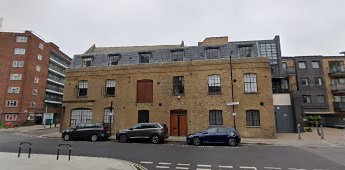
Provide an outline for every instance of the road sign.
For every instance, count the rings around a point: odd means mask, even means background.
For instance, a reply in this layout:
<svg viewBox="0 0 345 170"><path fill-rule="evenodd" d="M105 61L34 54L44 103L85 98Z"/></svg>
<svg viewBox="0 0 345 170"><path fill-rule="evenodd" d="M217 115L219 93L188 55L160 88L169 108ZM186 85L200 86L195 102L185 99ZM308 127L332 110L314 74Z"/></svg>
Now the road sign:
<svg viewBox="0 0 345 170"><path fill-rule="evenodd" d="M236 116L236 113L232 113L232 116Z"/></svg>
<svg viewBox="0 0 345 170"><path fill-rule="evenodd" d="M230 102L226 103L227 106L238 105L239 105L239 102Z"/></svg>

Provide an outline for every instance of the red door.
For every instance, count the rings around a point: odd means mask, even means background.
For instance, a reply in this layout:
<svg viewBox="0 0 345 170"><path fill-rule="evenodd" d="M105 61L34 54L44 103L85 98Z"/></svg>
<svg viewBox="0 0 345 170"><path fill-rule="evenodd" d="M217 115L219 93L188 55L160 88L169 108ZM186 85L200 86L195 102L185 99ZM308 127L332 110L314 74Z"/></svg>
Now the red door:
<svg viewBox="0 0 345 170"><path fill-rule="evenodd" d="M170 122L170 135L173 136L185 136L188 134L187 117L187 111L185 110L173 110L171 111Z"/></svg>

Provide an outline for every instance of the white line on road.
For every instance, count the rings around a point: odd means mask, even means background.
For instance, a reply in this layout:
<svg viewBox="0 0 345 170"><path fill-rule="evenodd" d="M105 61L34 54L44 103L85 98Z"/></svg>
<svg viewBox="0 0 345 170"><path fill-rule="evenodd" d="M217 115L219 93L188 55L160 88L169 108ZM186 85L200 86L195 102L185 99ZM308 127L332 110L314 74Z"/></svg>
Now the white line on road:
<svg viewBox="0 0 345 170"><path fill-rule="evenodd" d="M167 166L156 166L156 168L161 169L169 169L171 167Z"/></svg>
<svg viewBox="0 0 345 170"><path fill-rule="evenodd" d="M211 167L211 165L199 165L199 164L196 166L201 167Z"/></svg>
<svg viewBox="0 0 345 170"><path fill-rule="evenodd" d="M177 163L178 166L190 166L190 164L187 164Z"/></svg>
<svg viewBox="0 0 345 170"><path fill-rule="evenodd" d="M229 168L229 169L234 167L232 166L221 166L221 165L217 167L222 168Z"/></svg>
<svg viewBox="0 0 345 170"><path fill-rule="evenodd" d="M250 169L257 170L257 168L255 167L241 166L240 165L240 169Z"/></svg>
<svg viewBox="0 0 345 170"><path fill-rule="evenodd" d="M157 164L164 165L171 165L171 163L161 162L160 162Z"/></svg>
<svg viewBox="0 0 345 170"><path fill-rule="evenodd" d="M199 168L195 169L198 170L211 170L211 169Z"/></svg>
<svg viewBox="0 0 345 170"><path fill-rule="evenodd" d="M139 163L144 164L152 164L154 162L142 161Z"/></svg>
<svg viewBox="0 0 345 170"><path fill-rule="evenodd" d="M279 170L283 168L278 167L263 167L266 169L272 169Z"/></svg>
<svg viewBox="0 0 345 170"><path fill-rule="evenodd" d="M305 169L293 168L287 168L290 170L307 170Z"/></svg>
<svg viewBox="0 0 345 170"><path fill-rule="evenodd" d="M190 168L186 167L176 167L176 169L180 169L187 170Z"/></svg>

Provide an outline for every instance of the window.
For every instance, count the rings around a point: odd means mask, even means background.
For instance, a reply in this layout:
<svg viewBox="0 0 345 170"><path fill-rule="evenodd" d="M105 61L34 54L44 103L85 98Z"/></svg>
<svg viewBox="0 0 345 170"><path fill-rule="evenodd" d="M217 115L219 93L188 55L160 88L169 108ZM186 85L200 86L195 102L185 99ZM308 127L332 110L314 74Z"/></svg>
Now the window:
<svg viewBox="0 0 345 170"><path fill-rule="evenodd" d="M174 50L176 51L171 51L172 53L172 61L183 61L184 55L184 50Z"/></svg>
<svg viewBox="0 0 345 170"><path fill-rule="evenodd" d="M261 56L265 56L270 58L270 63L272 64L276 64L278 63L277 46L275 43L261 43L259 44L260 54Z"/></svg>
<svg viewBox="0 0 345 170"><path fill-rule="evenodd" d="M21 48L15 48L14 54L19 55L24 55L25 53L25 49Z"/></svg>
<svg viewBox="0 0 345 170"><path fill-rule="evenodd" d="M223 125L222 110L210 110L209 113L209 121L210 125Z"/></svg>
<svg viewBox="0 0 345 170"><path fill-rule="evenodd" d="M184 94L184 76L174 76L173 79L173 94L176 95Z"/></svg>
<svg viewBox="0 0 345 170"><path fill-rule="evenodd" d="M109 65L118 65L119 59L120 61L121 55L119 54L112 54L108 55L109 57Z"/></svg>
<svg viewBox="0 0 345 170"><path fill-rule="evenodd" d="M37 59L41 61L43 58L43 56L39 54L38 53Z"/></svg>
<svg viewBox="0 0 345 170"><path fill-rule="evenodd" d="M147 110L139 110L138 113L138 123L149 123L149 111Z"/></svg>
<svg viewBox="0 0 345 170"><path fill-rule="evenodd" d="M282 62L282 68L285 69L287 68L287 62Z"/></svg>
<svg viewBox="0 0 345 170"><path fill-rule="evenodd" d="M322 81L321 77L316 77L314 78L315 84L315 85L319 85L318 86L322 85Z"/></svg>
<svg viewBox="0 0 345 170"><path fill-rule="evenodd" d="M36 71L39 72L40 72L41 68L40 70L40 66L36 66Z"/></svg>
<svg viewBox="0 0 345 170"><path fill-rule="evenodd" d="M34 83L37 83L35 84L39 83L39 78L37 77L34 78Z"/></svg>
<svg viewBox="0 0 345 170"><path fill-rule="evenodd" d="M320 62L318 61L312 61L312 68L320 68Z"/></svg>
<svg viewBox="0 0 345 170"><path fill-rule="evenodd" d="M29 114L27 120L34 120L35 118L35 114Z"/></svg>
<svg viewBox="0 0 345 170"><path fill-rule="evenodd" d="M43 50L44 49L44 45L41 43L39 43L39 48Z"/></svg>
<svg viewBox="0 0 345 170"><path fill-rule="evenodd" d="M221 88L220 75L212 75L208 76L208 93L221 93Z"/></svg>
<svg viewBox="0 0 345 170"><path fill-rule="evenodd" d="M210 49L206 49L205 53L206 55L206 59L218 59L219 57L219 48L208 48Z"/></svg>
<svg viewBox="0 0 345 170"><path fill-rule="evenodd" d="M32 101L30 106L33 108L36 108L37 104L37 103L33 101L33 103Z"/></svg>
<svg viewBox="0 0 345 170"><path fill-rule="evenodd" d="M92 123L92 110L82 109L75 109L77 110L72 110L71 117L71 127L76 127L76 125L84 123Z"/></svg>
<svg viewBox="0 0 345 170"><path fill-rule="evenodd" d="M260 114L259 110L247 110L246 113L246 123L247 121L246 125L249 126L260 126Z"/></svg>
<svg viewBox="0 0 345 170"><path fill-rule="evenodd" d="M303 95L302 98L302 102L305 103L311 103L311 96L309 95Z"/></svg>
<svg viewBox="0 0 345 170"><path fill-rule="evenodd" d="M22 74L11 74L10 76L10 80L21 80L22 78Z"/></svg>
<svg viewBox="0 0 345 170"><path fill-rule="evenodd" d="M316 100L317 98L317 103L321 104L325 103L325 96L323 95L317 95L316 98L317 96Z"/></svg>
<svg viewBox="0 0 345 170"><path fill-rule="evenodd" d="M256 74L251 73L247 73L245 74L244 75L244 87L245 87L244 91L248 93L255 92L257 92L257 87Z"/></svg>
<svg viewBox="0 0 345 170"><path fill-rule="evenodd" d="M306 62L304 61L300 61L301 62L298 62L300 70L301 69L306 69Z"/></svg>
<svg viewBox="0 0 345 170"><path fill-rule="evenodd" d="M16 42L25 42L23 43L27 42L27 37L25 36L16 36Z"/></svg>
<svg viewBox="0 0 345 170"><path fill-rule="evenodd" d="M345 78L334 78L336 79L331 79L331 85L337 85L341 84L341 85L345 84Z"/></svg>
<svg viewBox="0 0 345 170"><path fill-rule="evenodd" d="M345 96L334 96L333 99L334 97L334 102L345 102Z"/></svg>
<svg viewBox="0 0 345 170"><path fill-rule="evenodd" d="M253 45L251 44L245 44L241 45L238 45L239 51L239 56L242 57L251 57L252 55L252 49Z"/></svg>
<svg viewBox="0 0 345 170"><path fill-rule="evenodd" d="M140 103L152 103L153 101L153 81L151 80L138 80L137 83L137 102Z"/></svg>
<svg viewBox="0 0 345 170"><path fill-rule="evenodd" d="M82 58L82 63L81 67L87 67L91 66L92 62L92 58L90 57L85 57L87 58Z"/></svg>
<svg viewBox="0 0 345 170"><path fill-rule="evenodd" d="M114 122L113 118L114 120L114 109L112 109L113 114L111 115L110 109L109 108L105 108L107 109L104 109L104 123L115 123ZM111 122L110 121L111 119Z"/></svg>
<svg viewBox="0 0 345 170"><path fill-rule="evenodd" d="M86 80L82 80L84 81L79 81L78 92L78 96L82 97L83 96L87 96L88 86L88 81Z"/></svg>
<svg viewBox="0 0 345 170"><path fill-rule="evenodd" d="M304 86L309 86L309 79L307 78L301 78L300 81L301 81L301 85Z"/></svg>
<svg viewBox="0 0 345 170"><path fill-rule="evenodd" d="M36 96L38 91L36 90L38 89L33 89L32 95L35 96Z"/></svg>
<svg viewBox="0 0 345 170"><path fill-rule="evenodd" d="M24 63L24 61L13 61L13 65L11 66L16 67L23 67Z"/></svg>
<svg viewBox="0 0 345 170"><path fill-rule="evenodd" d="M16 100L7 100L6 103L6 107L17 107L18 103L18 101Z"/></svg>
<svg viewBox="0 0 345 170"><path fill-rule="evenodd" d="M9 87L8 89L8 93L20 93L20 87Z"/></svg>
<svg viewBox="0 0 345 170"><path fill-rule="evenodd" d="M16 121L17 117L17 114L5 114L5 121Z"/></svg>
<svg viewBox="0 0 345 170"><path fill-rule="evenodd" d="M139 63L149 63L151 55L151 53L139 53Z"/></svg>
<svg viewBox="0 0 345 170"><path fill-rule="evenodd" d="M110 96L114 96L115 94L115 84L116 84L115 80L106 80L106 95Z"/></svg>
<svg viewBox="0 0 345 170"><path fill-rule="evenodd" d="M329 72L332 73L339 72L343 72L345 71L344 66L344 65L343 61L329 61Z"/></svg>
<svg viewBox="0 0 345 170"><path fill-rule="evenodd" d="M210 128L205 131L209 134L216 133L218 132L218 128Z"/></svg>

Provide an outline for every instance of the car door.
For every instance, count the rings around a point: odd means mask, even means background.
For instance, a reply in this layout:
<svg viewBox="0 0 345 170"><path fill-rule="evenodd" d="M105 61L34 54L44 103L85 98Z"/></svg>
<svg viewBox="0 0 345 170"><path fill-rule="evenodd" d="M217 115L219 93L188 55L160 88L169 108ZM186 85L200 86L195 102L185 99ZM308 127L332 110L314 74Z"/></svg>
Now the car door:
<svg viewBox="0 0 345 170"><path fill-rule="evenodd" d="M204 133L203 131L203 137L202 141L206 143L213 143L217 141L217 129L219 128L211 128L207 129Z"/></svg>
<svg viewBox="0 0 345 170"><path fill-rule="evenodd" d="M71 135L73 139L81 139L85 130L84 131L85 125L86 124L80 124L78 125L77 125L74 131L72 131Z"/></svg>
<svg viewBox="0 0 345 170"><path fill-rule="evenodd" d="M132 128L133 129L128 132L130 138L139 138L140 136L141 130L143 125L142 124L138 124L136 125Z"/></svg>
<svg viewBox="0 0 345 170"><path fill-rule="evenodd" d="M220 142L224 143L228 141L228 138L230 131L228 128L218 128L217 139L218 142Z"/></svg>

